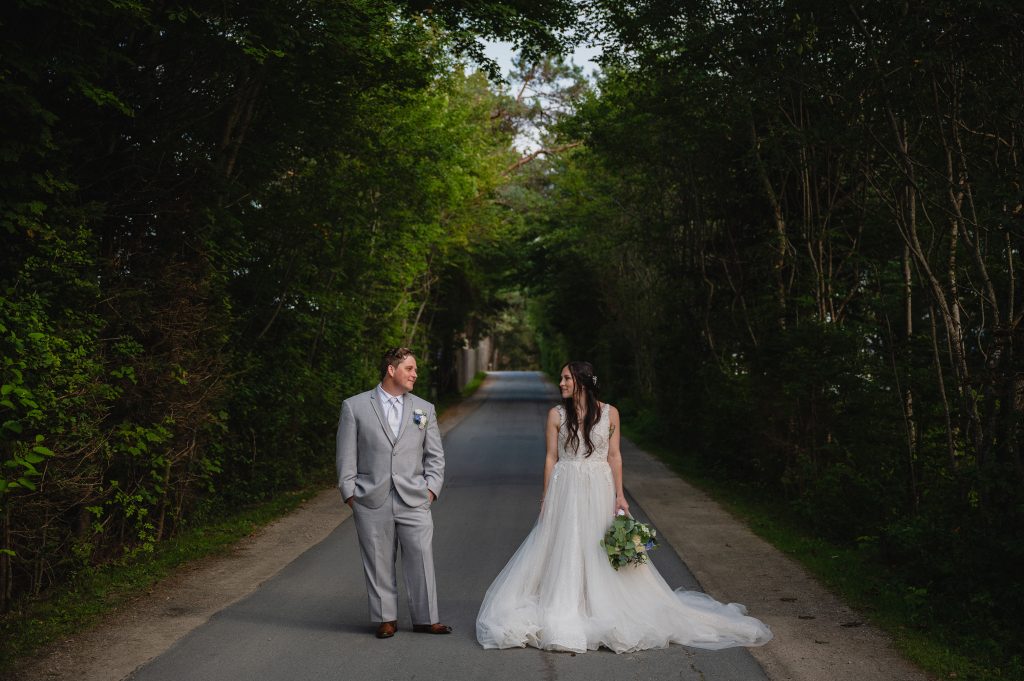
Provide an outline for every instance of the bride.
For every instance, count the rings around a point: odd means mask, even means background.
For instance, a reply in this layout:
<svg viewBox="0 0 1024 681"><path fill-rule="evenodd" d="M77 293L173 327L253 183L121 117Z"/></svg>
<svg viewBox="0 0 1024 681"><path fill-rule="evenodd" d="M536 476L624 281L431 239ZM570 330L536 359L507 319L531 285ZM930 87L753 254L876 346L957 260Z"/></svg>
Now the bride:
<svg viewBox="0 0 1024 681"><path fill-rule="evenodd" d="M546 427L546 456L541 512L533 529L487 590L476 621L477 641L485 648L531 647L580 653L604 646L618 653L665 647L672 643L707 649L763 645L773 638L770 629L762 622L746 615L744 605L720 603L700 591L671 590L652 563L613 570L600 543L616 512L629 510L623 491L618 410L598 401L597 380L590 363L573 361L562 367L559 386L563 403L549 410Z"/></svg>

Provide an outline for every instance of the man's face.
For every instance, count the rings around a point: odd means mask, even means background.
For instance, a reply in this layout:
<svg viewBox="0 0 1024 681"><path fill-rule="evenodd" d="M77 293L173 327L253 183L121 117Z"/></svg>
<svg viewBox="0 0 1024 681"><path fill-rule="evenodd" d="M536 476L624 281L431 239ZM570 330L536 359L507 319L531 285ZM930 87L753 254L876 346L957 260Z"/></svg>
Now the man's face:
<svg viewBox="0 0 1024 681"><path fill-rule="evenodd" d="M393 387L400 389L403 393L412 391L417 379L417 365L414 357L411 355L404 359L396 366L392 366L388 368L388 375L391 380Z"/></svg>

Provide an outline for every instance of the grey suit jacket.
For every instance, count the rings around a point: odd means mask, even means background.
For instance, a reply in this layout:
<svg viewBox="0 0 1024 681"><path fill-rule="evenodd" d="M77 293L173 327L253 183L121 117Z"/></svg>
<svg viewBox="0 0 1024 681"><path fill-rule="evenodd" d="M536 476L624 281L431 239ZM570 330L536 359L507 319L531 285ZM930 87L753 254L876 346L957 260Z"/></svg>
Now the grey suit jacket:
<svg viewBox="0 0 1024 681"><path fill-rule="evenodd" d="M343 402L337 433L336 456L339 489L343 500L354 496L356 503L375 509L383 504L392 485L404 503L410 506L421 506L429 501L428 489L439 498L444 478L444 455L434 405L410 393L405 393L402 420L397 439L388 424L376 388L351 397ZM420 410L427 421L422 429L414 421L414 410Z"/></svg>

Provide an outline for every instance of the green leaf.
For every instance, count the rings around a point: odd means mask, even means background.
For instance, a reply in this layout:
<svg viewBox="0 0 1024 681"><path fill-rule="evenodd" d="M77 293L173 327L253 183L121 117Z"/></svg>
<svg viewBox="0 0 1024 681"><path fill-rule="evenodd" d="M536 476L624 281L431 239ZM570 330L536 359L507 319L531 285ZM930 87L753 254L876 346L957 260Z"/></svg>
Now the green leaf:
<svg viewBox="0 0 1024 681"><path fill-rule="evenodd" d="M32 481L25 477L20 477L17 482L18 485L33 491L36 490L36 485Z"/></svg>
<svg viewBox="0 0 1024 681"><path fill-rule="evenodd" d="M53 456L54 454L50 449L44 446L38 445L34 447L33 446L32 451L45 456Z"/></svg>
<svg viewBox="0 0 1024 681"><path fill-rule="evenodd" d="M22 433L23 428L19 421L13 420L9 420L5 422L2 427L16 433Z"/></svg>
<svg viewBox="0 0 1024 681"><path fill-rule="evenodd" d="M122 113L130 117L134 115L132 110L126 105L111 91L94 85L82 79L78 79L77 85L80 92L99 106L109 105L117 109Z"/></svg>

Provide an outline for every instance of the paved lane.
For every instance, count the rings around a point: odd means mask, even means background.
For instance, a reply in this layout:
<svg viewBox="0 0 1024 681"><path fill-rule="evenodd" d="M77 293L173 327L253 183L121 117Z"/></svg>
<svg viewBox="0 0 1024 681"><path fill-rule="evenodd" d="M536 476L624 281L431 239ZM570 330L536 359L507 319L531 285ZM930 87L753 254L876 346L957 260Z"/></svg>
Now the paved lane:
<svg viewBox="0 0 1024 681"><path fill-rule="evenodd" d="M412 634L408 614L403 602L398 633L392 640L375 640L367 616L366 597L353 522L347 522L248 597L223 610L162 655L135 672L131 678L140 681L176 681L435 680L622 680L677 679L711 681L755 681L767 679L745 649L708 652L674 646L669 649L619 655L604 650L580 655L533 650L484 651L475 643L474 618L485 590L532 526L539 508L544 453L543 428L546 412L558 397L551 386L534 373L498 373L490 384L483 405L446 435L445 443L447 467L445 491L434 507L436 568L442 620L456 629L449 637ZM663 544L652 557L671 586L698 586L671 547ZM629 499L635 515L644 517L640 502Z"/></svg>

